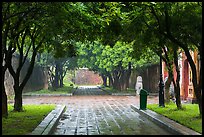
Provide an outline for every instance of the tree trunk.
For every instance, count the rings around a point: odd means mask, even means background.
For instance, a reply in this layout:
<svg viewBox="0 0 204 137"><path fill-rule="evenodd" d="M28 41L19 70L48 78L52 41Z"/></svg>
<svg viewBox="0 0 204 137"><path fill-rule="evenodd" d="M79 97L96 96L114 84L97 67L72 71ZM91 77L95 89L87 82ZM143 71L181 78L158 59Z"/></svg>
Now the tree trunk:
<svg viewBox="0 0 204 137"><path fill-rule="evenodd" d="M121 86L118 74L119 73L116 69L113 73L113 89L115 89L121 91Z"/></svg>
<svg viewBox="0 0 204 137"><path fill-rule="evenodd" d="M199 107L200 114L202 117L202 99L201 88L201 84L198 84L197 81L197 76L195 64L191 56L189 51L188 46L187 46L175 38L170 34L165 35L163 32L164 37L165 36L174 43L181 47L184 51L186 56L191 68L192 72L192 79L194 91L199 104L198 103ZM202 51L200 51L200 54L202 54ZM200 70L202 69L200 65ZM203 57L201 56L200 56L201 58ZM201 80L200 82L202 82ZM201 78L201 75L200 76Z"/></svg>
<svg viewBox="0 0 204 137"><path fill-rule="evenodd" d="M129 62L128 65L127 75L126 82L126 87L129 88L129 81L131 74L131 62Z"/></svg>
<svg viewBox="0 0 204 137"><path fill-rule="evenodd" d="M55 61L55 66L56 64L55 71L54 83L54 87L52 88L56 89L59 88L59 65L58 61Z"/></svg>
<svg viewBox="0 0 204 137"><path fill-rule="evenodd" d="M1 63L2 63L2 84L3 82L2 87L2 117L7 117L8 115L8 108L7 101L7 97L5 89L5 85L4 84L5 78L6 66L3 66L3 59Z"/></svg>
<svg viewBox="0 0 204 137"><path fill-rule="evenodd" d="M24 64L23 62L22 64L23 57L19 58L19 62L21 62L18 67L16 71L16 73L14 70L12 66L11 59L11 58L6 62L8 66L9 71L12 76L14 80L14 84L13 88L14 86L15 97L14 102L15 100L14 105L14 111L22 111L22 93L23 89L25 86L31 75L33 71L35 60L36 55L37 53L37 49L34 49L30 63L29 67L28 68L27 72L24 78L20 84L20 73L22 68ZM13 56L11 55L7 57ZM24 55L19 55L22 56ZM23 54L22 52L21 54Z"/></svg>
<svg viewBox="0 0 204 137"><path fill-rule="evenodd" d="M114 85L114 87L113 88L119 91L121 91L121 85L119 81L117 80L115 80Z"/></svg>
<svg viewBox="0 0 204 137"><path fill-rule="evenodd" d="M165 83L165 101L166 103L170 103L170 87L172 79L172 75L170 73L167 80Z"/></svg>
<svg viewBox="0 0 204 137"><path fill-rule="evenodd" d="M176 84L174 88L176 101L177 108L180 109L182 108L180 96L180 88L177 83L176 81L175 85Z"/></svg>
<svg viewBox="0 0 204 137"><path fill-rule="evenodd" d="M4 80L5 82L5 73L7 69L7 67L6 62L2 61L5 59L7 41L9 29L10 23L10 22L9 20L6 24L6 25L5 29L3 26L5 25L3 23L2 26L4 29L4 31L2 31L2 48L1 46L2 50L1 56L2 58L1 57L2 72L2 117L8 117L8 108L7 101L7 97L5 89ZM5 66L4 64L5 62Z"/></svg>
<svg viewBox="0 0 204 137"><path fill-rule="evenodd" d="M63 77L60 75L59 87L63 87L64 83L63 85Z"/></svg>
<svg viewBox="0 0 204 137"><path fill-rule="evenodd" d="M196 89L198 91L198 95L196 96L199 96L198 101L199 109L201 118L202 116L202 102L203 104L202 99L202 93L201 95L202 91L202 62L201 64L202 60L202 52L201 48L202 48L201 46L199 50L200 56L200 63L199 67L201 68L199 68L200 74L199 79L198 90ZM202 46L202 41L201 44Z"/></svg>
<svg viewBox="0 0 204 137"><path fill-rule="evenodd" d="M14 80L14 84L13 87L15 95L14 100L14 111L22 111L22 92L23 88L20 84L20 79L19 81L20 77L20 71L21 69L18 69L21 67L22 68L22 66L19 66L16 71L15 73L14 70L11 64L9 64L9 68L8 66L9 71L12 76Z"/></svg>
<svg viewBox="0 0 204 137"><path fill-rule="evenodd" d="M202 102L203 104L202 99L202 95L197 95L196 97L199 108L200 115L202 118ZM197 86L197 88L196 86L194 90L198 90L197 91L201 90L199 86ZM197 94L198 94L198 93L197 92Z"/></svg>
<svg viewBox="0 0 204 137"><path fill-rule="evenodd" d="M201 82L200 84L198 83L203 81L201 79L202 75L202 67L200 66L201 67L197 69L200 69L200 74L201 74L199 78L199 82L197 82L197 73L195 64L191 56L189 51L185 50L184 50L186 55L192 71L192 80L194 91L199 107L199 111L201 116L202 116L202 97L201 86ZM201 60L202 56L201 58L200 56L200 62ZM200 54L202 52L201 50Z"/></svg>
<svg viewBox="0 0 204 137"><path fill-rule="evenodd" d="M22 89L19 88L18 85L14 85L15 96L14 101L15 101L14 104L14 111L18 111L19 112L23 110L22 105Z"/></svg>
<svg viewBox="0 0 204 137"><path fill-rule="evenodd" d="M117 86L118 82L116 78L114 78L113 81L112 85L113 89L117 89Z"/></svg>
<svg viewBox="0 0 204 137"><path fill-rule="evenodd" d="M176 104L178 109L182 109L181 101L180 96L180 83L179 85L180 77L180 71L178 65L178 59L177 50L174 50L174 62L176 69L176 74L177 72L176 78L176 82L174 86L176 88L174 88L176 100Z"/></svg>
<svg viewBox="0 0 204 137"><path fill-rule="evenodd" d="M107 76L106 76L102 74L101 76L103 81L103 86L107 87Z"/></svg>
<svg viewBox="0 0 204 137"><path fill-rule="evenodd" d="M126 80L127 78L127 73L124 69L121 73L121 76L119 80L120 82L120 89L123 91L127 90Z"/></svg>
<svg viewBox="0 0 204 137"><path fill-rule="evenodd" d="M108 78L109 76L109 87L113 87L113 80L111 74L109 74Z"/></svg>
<svg viewBox="0 0 204 137"><path fill-rule="evenodd" d="M63 85L63 77L64 79L63 74L63 65L61 64L59 64L59 79L60 77L59 82L59 87L63 87L64 83Z"/></svg>
<svg viewBox="0 0 204 137"><path fill-rule="evenodd" d="M170 89L171 83L173 79L173 68L172 70L173 63L169 57L169 53L170 55L171 53L168 48L169 47L165 47L165 46L162 48L164 52L164 56L165 55L163 59L167 67L168 73L168 78L165 82L164 85L165 91L164 89L165 95L165 103L170 103Z"/></svg>
<svg viewBox="0 0 204 137"><path fill-rule="evenodd" d="M8 115L8 111L7 100L7 96L5 90L5 86L6 85L2 84L3 85L2 90L2 117L7 117ZM2 74L5 75L3 76L3 81L1 82L4 82L4 78L5 80L4 76L6 75Z"/></svg>
<svg viewBox="0 0 204 137"><path fill-rule="evenodd" d="M23 111L22 104L22 95L20 93L16 93L18 94L15 94L15 100L14 107L14 111L19 111L17 112Z"/></svg>
<svg viewBox="0 0 204 137"><path fill-rule="evenodd" d="M121 90L122 90L126 91L127 89L128 87L129 89L129 80L131 72L130 71L132 70L125 70L121 76L120 81L121 86Z"/></svg>

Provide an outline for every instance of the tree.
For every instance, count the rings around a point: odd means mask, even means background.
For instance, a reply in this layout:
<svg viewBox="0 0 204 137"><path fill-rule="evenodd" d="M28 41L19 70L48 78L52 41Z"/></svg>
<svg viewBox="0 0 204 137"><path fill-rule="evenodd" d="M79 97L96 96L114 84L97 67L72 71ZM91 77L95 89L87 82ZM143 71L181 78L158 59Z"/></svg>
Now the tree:
<svg viewBox="0 0 204 137"><path fill-rule="evenodd" d="M45 30L42 29L46 29L45 25L46 25L45 19L48 14L46 12L46 6L42 3L4 3L3 7L4 5L8 9L3 12L5 16L3 19L5 25L2 26L7 26L5 32L7 32L7 36L5 36L5 39L6 43L4 46L4 55L5 53L4 59L5 63L8 67L9 71L14 79L14 89L15 95L14 110L17 111L22 111L22 93L23 89L31 75L33 70L36 55L46 37ZM31 54L31 58L27 73L22 81L19 80L21 70L28 56L28 54ZM18 53L19 55L19 63L17 67L17 70L14 70L14 69L11 62L13 53ZM48 18L47 21L49 21ZM45 18L42 17L44 16Z"/></svg>
<svg viewBox="0 0 204 137"><path fill-rule="evenodd" d="M36 13L38 9L39 10L40 7L35 7L35 3L30 5L29 3L23 3L25 4L17 3L3 3L2 7L3 14L2 19L3 25L2 36L2 47L3 51L2 54L2 58L4 62L2 60L3 74L3 79L4 81L5 73L6 69L8 68L11 74L14 78L15 83L14 86L14 90L21 90L25 86L26 82L28 79L32 70L33 63L31 63L31 64L28 70L29 70L22 83L23 84L17 86L18 83L19 85L19 80L18 76L20 76L20 70L21 70L24 63L25 63L26 58L27 57L23 58L23 54L24 50L26 53L25 56L27 56L30 49L33 46L33 50L34 50L32 59L34 62L34 57L36 53L36 49L38 49L38 46L36 46L32 45L32 42L29 43L31 43L28 47L26 52L19 43L20 40L22 45L24 45L26 40L26 36L28 35L32 37L33 38L35 32L30 30L29 31L30 24L26 24L26 20L38 18L33 14L30 13ZM17 48L20 54L19 61L19 66L16 71L17 72L14 71L11 64L12 60L12 56L14 52L16 52ZM4 102L2 104L2 108L4 108L2 111L3 115L7 113L7 100L4 84L2 93L3 92L2 97ZM15 105L15 109L19 110L18 109L17 105ZM38 41L40 46L41 44L41 40L40 42ZM16 9L21 9L19 10Z"/></svg>
<svg viewBox="0 0 204 137"><path fill-rule="evenodd" d="M201 13L202 7L196 2L190 2L186 3L162 3L160 9L164 12L163 19L156 10L159 10L156 3L155 7L154 5L150 6L152 14L154 18L157 23L159 33L163 35L173 43L179 47L182 48L186 55L192 71L193 83L194 91L198 102L200 114L202 115L202 102L201 85L202 79L201 75L200 75L199 79L196 69L196 66L190 53L190 50L194 50L192 49L198 50L198 53L201 54L201 40L202 34L200 30L202 26L201 23L202 18ZM198 73L202 74L202 70L201 65L199 69L201 71ZM192 20L194 20L193 24Z"/></svg>
<svg viewBox="0 0 204 137"><path fill-rule="evenodd" d="M77 32L78 26L81 25L79 19L77 19L76 22L70 22L66 19L72 19L80 17L76 15L80 9L74 9L76 8L75 4L71 3L21 3L16 2L12 3L3 3L3 33L2 31L3 37L2 42L3 48L3 52L2 56L5 62L5 66L2 60L2 66L4 66L3 72L4 74L7 68L8 68L10 72L14 79L15 84L14 85L15 98L14 109L16 111L22 111L22 91L32 72L34 65L35 59L37 52L41 51L42 52L44 48L48 48L49 46L50 40L52 40L53 36L64 33L64 37L70 38L75 35L65 35L69 33L68 30L64 31L63 29L67 27L69 23L73 25L69 25L75 29L71 29ZM29 54L31 54L30 66L26 75L22 82L19 80L20 72L22 68L25 61ZM13 68L11 62L13 53L19 53L19 65L16 71ZM4 93L2 97L4 101L2 108L7 108L6 105L7 104L5 90L1 92ZM71 13L76 13L68 18ZM85 28L84 31L79 31L83 34L85 32ZM78 39L78 35L73 38ZM77 23L74 27L72 26ZM6 109L5 112L6 115Z"/></svg>
<svg viewBox="0 0 204 137"><path fill-rule="evenodd" d="M202 26L201 23L201 17L202 19L201 13L202 7L199 3L195 2L189 2L175 3L167 2L169 3L157 2L159 3L152 2L146 3L148 2L142 2L138 3L136 2L134 3L127 3L126 7L127 6L131 7L129 13L130 20L132 20L129 25L130 30L135 30L133 31L128 31L131 33L125 35L129 41L135 39L139 34L149 33L149 37L146 41L150 40L153 35L157 36L157 38L163 37L168 40L177 47L182 48L186 55L192 70L193 78L193 83L194 89L199 106L200 114L202 114L202 104L201 83L202 79L201 77L197 78L197 76L202 74L201 65L199 69L201 74L197 74L195 64L189 51L193 49L199 50L198 51L201 56L201 40L202 34L200 30ZM194 21L192 24L192 20Z"/></svg>
<svg viewBox="0 0 204 137"><path fill-rule="evenodd" d="M197 2L166 3L160 2L156 3L154 2L89 2L85 3L81 2L57 3L22 3L18 2L8 3L4 2L2 8L2 20L3 24L2 35L2 55L3 81L5 72L8 68L15 81L14 89L16 96L16 101L15 110L20 111L22 102L21 96L23 88L31 75L35 60L36 55L47 50L62 59L68 50L73 49L78 46L82 49L79 53L81 57L88 55L89 61L81 61L94 71L98 71L104 79L109 78L113 86L119 90L124 89L128 86L126 81L131 73L131 69L136 65L145 63L147 59L141 59L153 51L159 56L163 51L163 56L168 68L170 77L173 61L178 75L179 71L177 64L178 49L182 49L186 55L192 70L194 91L199 104L200 113L202 114L202 99L201 88L202 78L201 76L202 72L201 65L197 74L195 64L189 50L197 50L200 55L200 60L202 60L201 43L202 32L200 31L202 27L201 23L202 15L201 17L202 6ZM28 57L30 60L30 65L28 72L23 81L19 81L20 72L24 63ZM62 66L66 61L61 64L56 60L57 66L55 70L56 74L55 83L59 82L56 77L59 76L62 84ZM7 116L7 98L5 92L5 87L3 87L2 94L3 103L2 104L3 114ZM19 65L16 71L11 66L12 55L17 53L19 54ZM179 75L174 83L177 92L180 92L178 81ZM180 98L178 93L176 98ZM95 63L90 64L93 60ZM80 44L77 46L76 42ZM192 18L194 22L192 24Z"/></svg>
<svg viewBox="0 0 204 137"><path fill-rule="evenodd" d="M79 59L78 61L79 67L86 67L90 69L91 70L98 72L102 77L104 81L104 86L106 86L106 81L108 77L109 79L109 84L114 88L120 90L126 90L128 87L130 74L132 69L138 65L135 65L140 63L140 65L147 63L156 62L157 59L153 57L148 59L148 56L144 56L142 57L143 61L138 62L131 56L132 54L133 48L131 44L127 44L123 42L117 42L112 48L108 45L104 47L99 41L96 41L92 43L92 42L84 44L82 43L78 43L78 51Z"/></svg>

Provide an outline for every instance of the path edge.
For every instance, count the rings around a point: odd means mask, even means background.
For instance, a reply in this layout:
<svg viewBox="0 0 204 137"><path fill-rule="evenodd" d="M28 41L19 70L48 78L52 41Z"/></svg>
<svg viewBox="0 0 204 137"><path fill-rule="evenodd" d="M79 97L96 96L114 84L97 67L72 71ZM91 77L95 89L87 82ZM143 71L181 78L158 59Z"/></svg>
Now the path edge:
<svg viewBox="0 0 204 137"><path fill-rule="evenodd" d="M139 109L139 107L137 106L131 105L131 108L135 111L144 116L150 120L155 123L159 126L174 134L181 135L203 135L191 129L176 122L170 119L155 112L148 109L144 110Z"/></svg>
<svg viewBox="0 0 204 137"><path fill-rule="evenodd" d="M51 111L41 122L29 135L51 135L53 131L56 126L56 125L60 118L62 114L65 110L66 106L64 105L57 105L54 110Z"/></svg>

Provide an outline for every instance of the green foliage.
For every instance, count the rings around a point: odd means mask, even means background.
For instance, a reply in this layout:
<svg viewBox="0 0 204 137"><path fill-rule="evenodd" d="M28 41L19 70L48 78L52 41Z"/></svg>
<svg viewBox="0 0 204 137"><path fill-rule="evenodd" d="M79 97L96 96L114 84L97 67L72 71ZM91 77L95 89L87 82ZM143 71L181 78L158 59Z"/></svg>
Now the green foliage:
<svg viewBox="0 0 204 137"><path fill-rule="evenodd" d="M24 105L24 111L22 112L13 112L13 106L9 104L8 107L9 114L8 118L2 118L2 135L25 135L31 132L35 129L50 111L54 109L55 105L51 104L47 105L48 104L38 105Z"/></svg>
<svg viewBox="0 0 204 137"><path fill-rule="evenodd" d="M87 67L93 70L102 73L110 72L118 68L120 63L125 69L130 61L133 67L140 67L146 64L158 63L158 57L164 48L168 48L168 56L171 62L173 58L170 53L179 47L166 37L170 35L174 38L185 44L188 49L201 49L202 34L201 30L202 26L201 22L202 20L202 5L198 2L118 2L57 2L53 3L49 2L33 2L29 3L15 2L8 3L3 1L2 6L2 35L3 51L6 51L4 47L11 45L10 49L18 49L14 52L22 52L31 59L33 49L36 49L40 53L45 52L46 56L50 58L47 64L52 64L53 60L53 57L62 59L66 64L67 68ZM75 63L77 59L66 59L68 57L78 56L80 64ZM35 46L41 43L43 44L38 47ZM45 63L42 60L41 64Z"/></svg>
<svg viewBox="0 0 204 137"><path fill-rule="evenodd" d="M86 67L90 69L98 72L102 74L106 74L108 72L110 73L115 70L119 68L117 67L121 64L124 69L128 69L128 63L131 62L132 66L132 68L141 67L144 65L149 65L158 63L159 59L159 57L149 48L143 49L140 51L135 51L134 49L135 45L132 43L121 42L119 41L112 47L108 45L104 46L98 41L96 41L92 43L91 42L84 44L86 43L77 43L78 61L79 67ZM137 55L140 53L141 55ZM135 57L136 55L139 56Z"/></svg>
<svg viewBox="0 0 204 137"><path fill-rule="evenodd" d="M128 67L128 63L130 62L134 63L134 60L130 56L133 50L131 44L129 44L123 43L118 41L114 46L112 49L109 45L105 46L104 46L98 42L93 43L95 44L89 43L88 44L88 48L86 45L82 44L81 43L78 51L79 59L79 64L84 67L88 67L89 69L97 71L100 73L110 72L117 68L120 63L122 63L122 65L125 69L126 68Z"/></svg>
<svg viewBox="0 0 204 137"><path fill-rule="evenodd" d="M185 2L187 3L182 2L184 3L170 4L166 6L168 6L169 14L171 21L171 27L173 35L175 36L182 41L186 42L184 43L189 43L190 48L193 48L192 45L196 46L197 48L200 46L202 37L202 31L201 33L202 25L202 13L201 15L202 7L196 2Z"/></svg>
<svg viewBox="0 0 204 137"><path fill-rule="evenodd" d="M146 51L145 51L140 55L138 60L135 60L137 61L133 64L135 68L138 68L147 66L155 64L158 64L159 62L159 56L149 48L147 48Z"/></svg>

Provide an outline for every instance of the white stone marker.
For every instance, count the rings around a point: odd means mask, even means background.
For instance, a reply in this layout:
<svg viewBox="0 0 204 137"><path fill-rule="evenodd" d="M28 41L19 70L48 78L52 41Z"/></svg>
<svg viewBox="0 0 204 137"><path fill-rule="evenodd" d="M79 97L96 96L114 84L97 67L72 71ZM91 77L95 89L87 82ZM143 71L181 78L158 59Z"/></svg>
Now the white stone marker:
<svg viewBox="0 0 204 137"><path fill-rule="evenodd" d="M136 95L139 95L140 93L140 91L143 87L142 81L142 77L140 76L138 76L137 79L135 87L136 93Z"/></svg>

